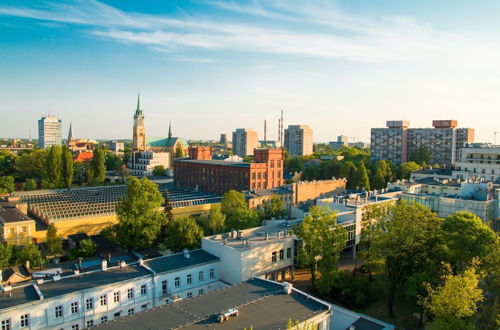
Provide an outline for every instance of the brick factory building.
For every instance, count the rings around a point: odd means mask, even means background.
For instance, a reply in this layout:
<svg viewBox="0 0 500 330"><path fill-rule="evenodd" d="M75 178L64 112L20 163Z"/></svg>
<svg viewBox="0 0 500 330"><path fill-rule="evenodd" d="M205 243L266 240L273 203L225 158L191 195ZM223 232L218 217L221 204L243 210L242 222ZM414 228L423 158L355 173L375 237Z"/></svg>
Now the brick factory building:
<svg viewBox="0 0 500 330"><path fill-rule="evenodd" d="M174 160L174 181L176 186L188 189L197 189L201 191L222 194L232 189L240 191L246 190L269 189L282 186L284 182L283 175L283 167L284 153L282 149L254 149L254 163L232 162L216 160L211 160L211 153L212 151L210 147L192 147L189 151L190 158L178 159Z"/></svg>

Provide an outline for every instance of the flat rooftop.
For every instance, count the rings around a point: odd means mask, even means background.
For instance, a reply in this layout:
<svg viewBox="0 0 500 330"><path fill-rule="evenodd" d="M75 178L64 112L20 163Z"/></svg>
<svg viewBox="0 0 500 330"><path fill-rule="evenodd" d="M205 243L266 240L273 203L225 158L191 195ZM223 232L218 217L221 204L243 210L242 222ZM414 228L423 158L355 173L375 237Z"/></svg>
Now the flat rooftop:
<svg viewBox="0 0 500 330"><path fill-rule="evenodd" d="M220 260L219 258L201 249L196 249L198 250L189 251L189 258L186 258L182 252L176 254L163 256L148 260L144 261L144 265L149 267L158 273L164 273L185 268L190 268L194 266L206 264L216 262Z"/></svg>
<svg viewBox="0 0 500 330"><path fill-rule="evenodd" d="M252 326L256 329L285 329L289 319L304 321L330 310L329 306L310 296L297 290L293 290L290 294L284 293L282 284L258 279L253 279L245 282L214 291L169 305L165 305L129 316L114 320L97 327L104 329L177 329L181 328L190 329L243 329ZM239 313L239 317L232 317L223 323L217 322L217 315L230 308L237 308Z"/></svg>
<svg viewBox="0 0 500 330"><path fill-rule="evenodd" d="M179 162L196 164L200 164L212 166L219 166L238 167L250 167L251 163L241 162L233 162L221 160L204 160L184 159L176 159L175 162Z"/></svg>

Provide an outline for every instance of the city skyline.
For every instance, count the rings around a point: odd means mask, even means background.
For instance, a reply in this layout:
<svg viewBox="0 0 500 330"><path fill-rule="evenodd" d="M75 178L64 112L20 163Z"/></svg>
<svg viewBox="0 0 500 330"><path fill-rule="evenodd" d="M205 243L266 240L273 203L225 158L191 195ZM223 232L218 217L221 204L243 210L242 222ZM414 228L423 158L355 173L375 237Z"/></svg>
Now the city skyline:
<svg viewBox="0 0 500 330"><path fill-rule="evenodd" d="M285 125L304 124L313 128L315 142L333 141L342 134L368 142L371 127L385 127L385 120L409 120L411 127L430 127L433 119L456 119L460 127L475 127L476 141L492 142L498 124L500 103L496 90L500 82L500 62L494 55L499 53L500 44L495 17L500 5L493 1L483 1L481 6L459 1L404 3L384 1L376 5L366 1L259 2L181 1L164 3L154 1L138 4L126 1L81 1L72 2L39 1L21 5L13 0L0 3L1 86L2 108L1 137L21 137L36 136L36 122L43 114L50 113L62 119L62 136L66 136L72 121L77 138L132 139L131 125L139 86L148 135L166 137L170 120L175 135L193 139L218 139L220 133L228 134L240 127L255 129L262 140L264 119L267 123L269 139L277 139L279 110L285 110Z"/></svg>

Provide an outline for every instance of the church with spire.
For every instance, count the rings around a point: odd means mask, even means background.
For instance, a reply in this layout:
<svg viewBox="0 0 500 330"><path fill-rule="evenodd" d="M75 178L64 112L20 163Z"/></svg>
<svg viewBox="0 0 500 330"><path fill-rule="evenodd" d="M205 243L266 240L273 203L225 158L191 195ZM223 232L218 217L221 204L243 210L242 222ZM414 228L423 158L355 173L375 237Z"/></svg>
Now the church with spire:
<svg viewBox="0 0 500 330"><path fill-rule="evenodd" d="M140 94L138 94L136 110L133 119L133 129L132 142L133 156L130 163L126 166L132 171L132 175L139 176L146 176L151 175L154 166L163 165L166 169L170 169L173 163L173 159L179 157L183 157L187 155L188 145L184 138L172 137L172 129L171 122L169 122L168 134L167 137L146 137L145 118L144 113L140 101Z"/></svg>
<svg viewBox="0 0 500 330"><path fill-rule="evenodd" d="M68 146L70 151L74 153L78 153L87 152L91 153L94 148L94 144L98 142L94 140L80 139L76 139L74 135L72 123L70 123L69 131L68 133L68 137L66 143Z"/></svg>

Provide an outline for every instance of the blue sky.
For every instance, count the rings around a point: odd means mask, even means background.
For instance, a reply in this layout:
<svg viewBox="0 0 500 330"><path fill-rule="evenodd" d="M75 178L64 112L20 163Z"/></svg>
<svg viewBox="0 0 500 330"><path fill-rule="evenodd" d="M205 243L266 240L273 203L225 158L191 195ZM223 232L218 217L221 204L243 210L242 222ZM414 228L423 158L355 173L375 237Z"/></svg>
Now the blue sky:
<svg viewBox="0 0 500 330"><path fill-rule="evenodd" d="M168 122L172 121L174 134L191 139L214 139L239 127L254 128L263 137L263 120L268 120L268 136L275 139L280 108L285 110L285 124L309 124L314 130L314 141L329 141L342 134L369 141L369 127L382 127L388 119L407 119L413 127L430 127L432 119L457 119L460 126L476 128L476 141L493 141L492 131L500 131L500 1L443 0L439 1L361 0L339 1L301 1L289 0L237 1L202 0L188 1L126 1L122 0L32 1L0 0L0 137L27 137L30 129L36 137L36 121L42 114L51 113L62 117L65 136L71 121L78 138L130 138L137 91L140 86L148 136L167 135Z"/></svg>

